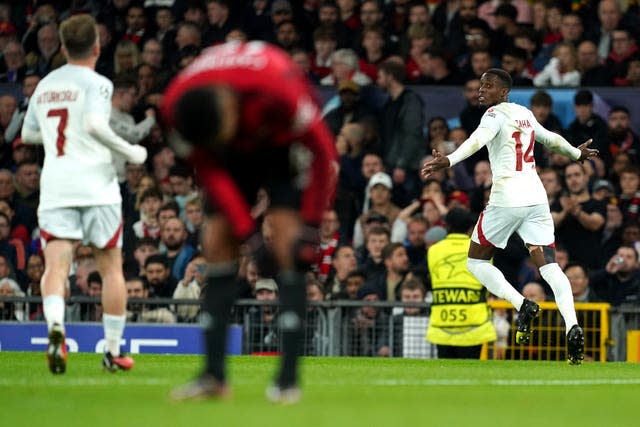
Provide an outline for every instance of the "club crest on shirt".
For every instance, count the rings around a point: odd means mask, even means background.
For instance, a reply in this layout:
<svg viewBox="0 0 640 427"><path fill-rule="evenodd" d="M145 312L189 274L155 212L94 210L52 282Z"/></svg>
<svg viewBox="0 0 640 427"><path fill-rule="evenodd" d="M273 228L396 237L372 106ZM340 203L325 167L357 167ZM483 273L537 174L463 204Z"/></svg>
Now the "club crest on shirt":
<svg viewBox="0 0 640 427"><path fill-rule="evenodd" d="M489 108L486 112L485 114L490 117L495 118L496 116L493 108Z"/></svg>
<svg viewBox="0 0 640 427"><path fill-rule="evenodd" d="M110 99L109 90L109 88L105 85L101 85L99 91L100 95L104 98L106 99Z"/></svg>

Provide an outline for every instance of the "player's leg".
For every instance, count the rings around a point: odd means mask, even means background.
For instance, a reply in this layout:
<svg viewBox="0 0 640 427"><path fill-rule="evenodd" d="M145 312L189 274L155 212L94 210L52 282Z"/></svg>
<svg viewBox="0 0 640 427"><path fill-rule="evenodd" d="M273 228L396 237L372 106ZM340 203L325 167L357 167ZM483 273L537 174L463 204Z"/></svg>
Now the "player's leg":
<svg viewBox="0 0 640 427"><path fill-rule="evenodd" d="M469 271L494 295L511 303L517 310L521 308L524 298L506 279L501 271L489 262L495 253L497 247L504 248L516 225L506 209L497 209L489 205L480 216L473 230L468 256L467 266Z"/></svg>
<svg viewBox="0 0 640 427"><path fill-rule="evenodd" d="M298 212L292 209L281 207L270 210L270 221L273 228L272 252L279 271L276 277L280 292L281 310L277 319L279 328L282 333L282 354L280 366L274 386L268 390L268 399L284 403L293 403L300 399L300 392L298 386L298 357L301 355L304 335L304 323L306 311L306 290L304 280L304 275L312 261L313 254L309 255L304 252L310 248L305 245L304 228Z"/></svg>
<svg viewBox="0 0 640 427"><path fill-rule="evenodd" d="M541 205L533 208L530 217L518 231L528 248L532 262L538 267L542 277L550 286L554 294L556 304L564 320L570 349L568 357L571 363L579 363L583 358L583 351L584 337L582 331L578 325L570 282L555 260L555 251L553 221L546 205Z"/></svg>
<svg viewBox="0 0 640 427"><path fill-rule="evenodd" d="M204 372L195 380L172 391L171 396L173 400L180 400L219 397L223 398L229 396L229 390L226 384L225 358L227 331L232 307L235 301L237 291L236 286L236 278L240 253L240 245L238 239L233 235L231 224L222 214L216 213L205 218L202 235L202 248L204 257L209 263L206 275L207 286L204 297L203 308L205 313L204 330L204 336L206 355L206 363Z"/></svg>
<svg viewBox="0 0 640 427"><path fill-rule="evenodd" d="M55 374L60 374L66 372L67 351L65 341L64 319L65 311L65 284L68 278L70 266L73 258L73 243L68 240L57 239L46 242L44 250L45 264L45 270L41 280L41 286L43 301L43 309L48 329L49 342L47 352L47 357L50 371Z"/></svg>
<svg viewBox="0 0 640 427"><path fill-rule="evenodd" d="M65 288L73 258L73 241L81 238L82 232L79 212L73 209L62 208L62 209L39 210L38 218L45 261L45 270L41 280L41 286L43 301L43 309L48 328L49 340L47 355L50 370L55 374L65 372L66 368L67 351L65 341L64 317L65 313Z"/></svg>
<svg viewBox="0 0 640 427"><path fill-rule="evenodd" d="M93 248L99 272L103 282L102 300L103 312L103 325L105 340L105 349L102 362L104 368L112 372L120 370L129 370L134 366L133 358L121 353L120 345L126 322L126 305L127 295L122 268L123 263L121 249L117 247L105 248L100 249L94 246Z"/></svg>

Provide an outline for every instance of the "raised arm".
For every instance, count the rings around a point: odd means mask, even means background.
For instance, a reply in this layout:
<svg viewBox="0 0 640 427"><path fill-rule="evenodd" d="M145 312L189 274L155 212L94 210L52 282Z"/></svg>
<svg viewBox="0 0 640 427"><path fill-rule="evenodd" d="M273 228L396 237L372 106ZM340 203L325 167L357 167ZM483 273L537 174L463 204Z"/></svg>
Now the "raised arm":
<svg viewBox="0 0 640 427"><path fill-rule="evenodd" d="M574 160L585 160L589 158L598 156L599 152L597 149L591 149L587 147L592 143L592 138L577 147L573 147L567 140L557 133L551 132L535 121L534 124L534 129L537 141L541 143L554 152L564 155Z"/></svg>

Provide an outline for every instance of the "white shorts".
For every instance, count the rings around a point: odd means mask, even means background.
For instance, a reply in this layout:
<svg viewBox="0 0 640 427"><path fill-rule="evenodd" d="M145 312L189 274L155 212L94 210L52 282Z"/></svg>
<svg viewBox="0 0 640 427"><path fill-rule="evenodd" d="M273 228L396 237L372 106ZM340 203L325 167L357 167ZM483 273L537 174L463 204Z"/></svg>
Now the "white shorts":
<svg viewBox="0 0 640 427"><path fill-rule="evenodd" d="M548 204L541 204L532 206L518 207L501 207L488 205L480 215L472 234L472 240L483 246L492 246L504 249L510 236L516 231L525 244L530 244L548 246L554 244L555 240L553 219L552 219Z"/></svg>
<svg viewBox="0 0 640 427"><path fill-rule="evenodd" d="M121 204L95 206L60 208L38 210L38 219L42 246L45 247L47 241L58 239L82 240L83 244L92 244L96 247L102 249L122 247L122 217Z"/></svg>

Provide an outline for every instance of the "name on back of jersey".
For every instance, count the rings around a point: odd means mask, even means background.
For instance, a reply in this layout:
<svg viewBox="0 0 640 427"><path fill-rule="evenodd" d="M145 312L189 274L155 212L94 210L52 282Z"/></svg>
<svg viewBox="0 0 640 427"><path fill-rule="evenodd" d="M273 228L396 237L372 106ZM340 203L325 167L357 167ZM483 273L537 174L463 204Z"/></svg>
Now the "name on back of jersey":
<svg viewBox="0 0 640 427"><path fill-rule="evenodd" d="M520 120L522 119L515 119L516 122L520 128L532 128L532 126L528 120L526 119Z"/></svg>
<svg viewBox="0 0 640 427"><path fill-rule="evenodd" d="M76 101L78 95L78 91L70 90L65 90L61 91L46 91L40 94L37 98L37 103L40 104L55 103L72 102Z"/></svg>

